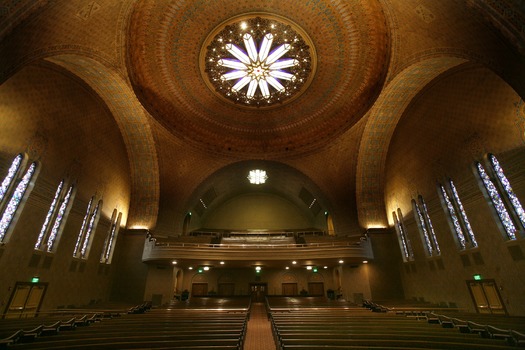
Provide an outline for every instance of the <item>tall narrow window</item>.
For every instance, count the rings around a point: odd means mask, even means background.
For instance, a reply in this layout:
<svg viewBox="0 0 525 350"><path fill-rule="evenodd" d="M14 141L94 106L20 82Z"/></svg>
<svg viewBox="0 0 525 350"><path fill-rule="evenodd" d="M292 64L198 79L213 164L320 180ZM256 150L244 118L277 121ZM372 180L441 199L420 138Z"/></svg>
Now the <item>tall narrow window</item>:
<svg viewBox="0 0 525 350"><path fill-rule="evenodd" d="M9 189L13 184L19 171L23 158L23 154L18 154L12 162L7 174L2 183L0 186L0 203L4 198L9 190Z"/></svg>
<svg viewBox="0 0 525 350"><path fill-rule="evenodd" d="M426 223L431 242L432 243L434 248L434 252L436 255L440 255L440 249L434 229L431 221L425 201L424 201L422 196L420 195L418 198L420 208L424 216L425 222Z"/></svg>
<svg viewBox="0 0 525 350"><path fill-rule="evenodd" d="M80 253L80 258L87 259L91 245L92 240L93 236L93 231L94 233L98 220L98 215L99 211L102 201L99 201L97 205L94 209L91 215L87 229L81 246Z"/></svg>
<svg viewBox="0 0 525 350"><path fill-rule="evenodd" d="M115 209L112 216L110 229L106 238L100 261L103 263L110 264L111 262L120 226L121 216L122 218L122 213L117 213L117 209Z"/></svg>
<svg viewBox="0 0 525 350"><path fill-rule="evenodd" d="M522 227L525 228L525 212L518 198L514 192L499 163L497 159L494 155L490 154L488 157L493 170L500 185L506 195L514 210L514 211L520 222Z"/></svg>
<svg viewBox="0 0 525 350"><path fill-rule="evenodd" d="M34 161L29 167L20 181L13 192L0 220L0 242L4 241L8 230L19 207L29 186L37 167L37 165Z"/></svg>
<svg viewBox="0 0 525 350"><path fill-rule="evenodd" d="M448 180L448 185L451 195L450 197L447 190L443 185L439 185L444 202L451 219L455 235L460 249L463 250L467 248L473 248L478 246L468 218L462 204L455 186L452 180Z"/></svg>
<svg viewBox="0 0 525 350"><path fill-rule="evenodd" d="M75 249L73 251L73 255L76 259L80 257L80 248L85 236L88 223L89 219L91 215L91 207L93 204L94 197L90 197L92 198L89 201L88 206L86 210L86 215L84 215L84 220L82 220L82 226L80 226L80 232L78 233L77 242L75 245Z"/></svg>
<svg viewBox="0 0 525 350"><path fill-rule="evenodd" d="M434 252L434 249L430 239L425 220L421 211L418 204L415 200L412 200L412 204L415 218L424 243L425 249L428 255L432 256Z"/></svg>
<svg viewBox="0 0 525 350"><path fill-rule="evenodd" d="M79 258L84 258L90 239L91 233L97 217L98 210L100 203L93 209L93 202L96 198L92 197L89 202L87 208L79 234L74 249L73 256Z"/></svg>
<svg viewBox="0 0 525 350"><path fill-rule="evenodd" d="M42 244L45 240L45 235L47 234L49 226L56 211L57 206L61 195L64 184L64 179L59 184L55 193L55 195L49 209L35 244L35 249L42 249L43 244Z"/></svg>
<svg viewBox="0 0 525 350"><path fill-rule="evenodd" d="M508 240L515 240L518 230L515 225L511 216L505 205L504 198L500 195L500 191L483 166L477 161L475 165L481 180L495 210L499 218ZM519 213L523 211L521 204L515 195L497 160L494 156L489 155L489 159L494 171L497 175L496 177L503 190L503 192L510 204L509 210L515 210L515 212L520 221Z"/></svg>
<svg viewBox="0 0 525 350"><path fill-rule="evenodd" d="M49 235L47 243L47 251L52 252L56 250L56 246L58 243L61 234L62 228L62 224L67 212L70 207L69 205L72 195L74 188L72 184L68 190L65 196L59 209L52 228Z"/></svg>
<svg viewBox="0 0 525 350"><path fill-rule="evenodd" d="M413 253L410 241L407 236L406 231L404 227L403 221L403 217L400 209L398 209L397 212L393 211L392 213L394 221L394 225L397 233L400 246L401 250L403 254L403 258L405 262L413 259Z"/></svg>

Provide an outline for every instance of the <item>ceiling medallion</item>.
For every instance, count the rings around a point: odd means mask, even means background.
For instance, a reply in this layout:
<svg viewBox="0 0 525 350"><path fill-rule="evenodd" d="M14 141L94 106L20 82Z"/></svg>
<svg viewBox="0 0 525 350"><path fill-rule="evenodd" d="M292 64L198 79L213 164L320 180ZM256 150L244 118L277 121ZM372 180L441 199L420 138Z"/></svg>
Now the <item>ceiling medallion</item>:
<svg viewBox="0 0 525 350"><path fill-rule="evenodd" d="M221 25L215 29L205 42L201 51L201 69L205 80L210 88L221 97L240 105L259 108L279 105L299 96L310 83L314 73L316 61L314 48L311 41L304 31L290 21L280 17L264 14L258 14L237 17Z"/></svg>

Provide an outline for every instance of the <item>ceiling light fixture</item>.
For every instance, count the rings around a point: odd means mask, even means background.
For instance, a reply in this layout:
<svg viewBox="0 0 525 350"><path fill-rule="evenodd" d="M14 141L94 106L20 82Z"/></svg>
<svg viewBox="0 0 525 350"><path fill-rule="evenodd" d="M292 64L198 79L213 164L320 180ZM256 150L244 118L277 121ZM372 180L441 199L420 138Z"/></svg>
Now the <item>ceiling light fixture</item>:
<svg viewBox="0 0 525 350"><path fill-rule="evenodd" d="M267 174L266 176L266 171L258 169L256 169L250 171L248 177L247 177L250 183L255 185L264 184L268 178Z"/></svg>
<svg viewBox="0 0 525 350"><path fill-rule="evenodd" d="M235 103L247 106L260 107L270 106L281 103L295 95L310 83L315 65L315 54L312 43L306 34L296 25L283 18L267 14L261 14L255 17L233 19L213 32L205 43L201 55L201 59L207 78L207 82L218 94Z"/></svg>

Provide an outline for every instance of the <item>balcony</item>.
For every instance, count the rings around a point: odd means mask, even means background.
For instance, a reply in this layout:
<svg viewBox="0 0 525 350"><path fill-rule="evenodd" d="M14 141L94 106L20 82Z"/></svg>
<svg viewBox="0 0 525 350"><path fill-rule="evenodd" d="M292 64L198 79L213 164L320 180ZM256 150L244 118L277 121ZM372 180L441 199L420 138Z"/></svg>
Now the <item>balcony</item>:
<svg viewBox="0 0 525 350"><path fill-rule="evenodd" d="M373 254L369 240L365 236L355 237L304 236L299 240L295 237L288 234L279 235L275 233L271 235L230 235L226 238L222 238L219 243L214 243L215 239L202 239L180 237L174 241L151 238L147 238L144 247L142 258L143 262L158 263L170 263L174 260L181 261L187 260L196 261L206 261L210 263L225 260L232 262L245 262L256 261L266 263L295 260L307 260L312 263L325 264L332 262L337 263L341 258L348 262L360 262L373 259Z"/></svg>

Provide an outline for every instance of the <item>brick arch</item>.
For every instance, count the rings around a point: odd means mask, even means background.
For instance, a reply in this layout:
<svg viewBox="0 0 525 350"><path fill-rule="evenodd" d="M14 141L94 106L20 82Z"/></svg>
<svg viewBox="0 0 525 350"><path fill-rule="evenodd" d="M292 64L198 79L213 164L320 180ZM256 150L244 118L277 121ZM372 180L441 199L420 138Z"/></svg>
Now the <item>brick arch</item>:
<svg viewBox="0 0 525 350"><path fill-rule="evenodd" d="M122 135L127 151L131 174L131 197L127 224L127 228L142 228L151 229L155 226L158 213L160 192L158 159L152 131L147 119L147 112L143 109L126 80L114 70L91 58L72 54L65 54L45 58L47 60L64 68L81 79L93 89L103 100L114 117Z"/></svg>
<svg viewBox="0 0 525 350"><path fill-rule="evenodd" d="M359 151L356 178L356 195L358 210L358 219L361 226L366 228L387 227L388 223L384 199L385 171L385 165L390 141L398 122L409 104L420 91L437 76L468 61L464 58L447 56L429 58L413 64L407 67L394 78L383 91L370 111L360 144Z"/></svg>

